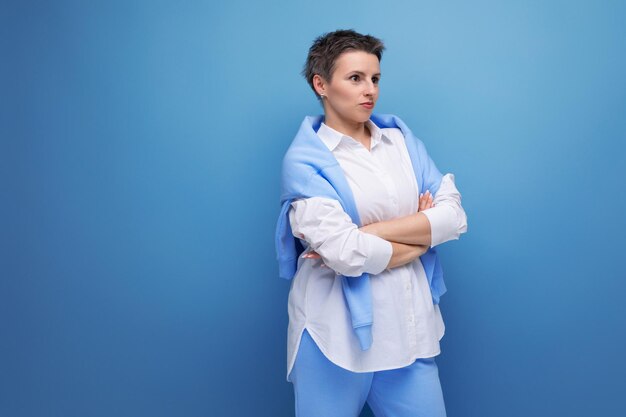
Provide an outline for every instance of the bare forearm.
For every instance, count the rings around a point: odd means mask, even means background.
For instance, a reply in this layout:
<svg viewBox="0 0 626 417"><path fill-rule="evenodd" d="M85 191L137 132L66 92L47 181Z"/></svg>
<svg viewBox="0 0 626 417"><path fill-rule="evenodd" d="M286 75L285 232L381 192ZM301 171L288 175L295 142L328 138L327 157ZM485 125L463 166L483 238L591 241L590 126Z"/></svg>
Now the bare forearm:
<svg viewBox="0 0 626 417"><path fill-rule="evenodd" d="M420 256L425 253L428 247L424 245L412 245L395 242L391 241L391 243L393 250L392 256L387 267L389 269L393 268L409 263Z"/></svg>
<svg viewBox="0 0 626 417"><path fill-rule="evenodd" d="M378 222L361 227L362 231L373 234L391 242L403 243L410 245L431 245L431 226L427 216L420 212L391 220Z"/></svg>

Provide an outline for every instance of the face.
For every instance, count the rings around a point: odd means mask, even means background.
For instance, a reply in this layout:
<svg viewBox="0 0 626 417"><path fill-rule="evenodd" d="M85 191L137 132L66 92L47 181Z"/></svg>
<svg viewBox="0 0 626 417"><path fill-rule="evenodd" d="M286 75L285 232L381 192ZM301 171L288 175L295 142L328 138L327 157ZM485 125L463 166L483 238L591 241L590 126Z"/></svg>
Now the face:
<svg viewBox="0 0 626 417"><path fill-rule="evenodd" d="M334 71L331 78L331 82L327 82L317 75L316 90L327 97L323 101L327 115L348 122L364 122L369 119L379 95L380 64L376 55L361 51L348 51L343 53L336 59ZM363 103L371 103L371 106L364 106Z"/></svg>

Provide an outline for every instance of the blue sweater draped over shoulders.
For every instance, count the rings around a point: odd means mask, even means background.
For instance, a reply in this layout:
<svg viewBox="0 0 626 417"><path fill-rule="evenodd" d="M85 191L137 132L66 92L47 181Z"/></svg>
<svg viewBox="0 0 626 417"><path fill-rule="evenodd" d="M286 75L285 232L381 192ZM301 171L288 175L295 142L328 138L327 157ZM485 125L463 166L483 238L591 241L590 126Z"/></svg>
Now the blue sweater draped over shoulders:
<svg viewBox="0 0 626 417"><path fill-rule="evenodd" d="M281 209L276 226L275 241L280 278L293 279L297 269L297 261L304 249L297 238L293 235L288 215L291 202L298 198L324 197L338 200L344 210L358 227L362 226L352 192L342 169L332 153L316 134L324 119L323 115L305 117L296 135L283 158L280 201ZM391 114L380 114L372 113L370 118L380 128L398 128L402 131L406 144L420 193L429 190L435 197L442 179L442 175L428 155L422 141L416 137L399 117ZM373 320L371 287L369 273L364 273L359 277L338 276L341 281L345 300L351 316L352 326L359 341L362 350L370 349L372 342L372 328ZM434 304L438 304L441 296L446 292L441 265L435 248L430 248L420 258L427 276Z"/></svg>

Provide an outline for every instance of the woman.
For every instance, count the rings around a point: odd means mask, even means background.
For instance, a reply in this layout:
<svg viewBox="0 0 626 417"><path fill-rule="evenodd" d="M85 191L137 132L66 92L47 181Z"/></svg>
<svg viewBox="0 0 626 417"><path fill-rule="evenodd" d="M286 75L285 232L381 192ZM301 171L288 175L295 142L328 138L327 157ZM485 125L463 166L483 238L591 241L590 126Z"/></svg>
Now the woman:
<svg viewBox="0 0 626 417"><path fill-rule="evenodd" d="M319 36L310 48L303 74L324 108L324 116L306 116L283 161L281 209L276 232L276 243L281 277L290 279L287 380L293 383L297 417L357 417L366 401L377 416L446 416L435 356L440 353L439 341L445 332L438 304L440 296L446 291L434 246L457 238L467 230L467 220L452 174L441 175L423 145L398 116L374 114L373 109L379 96L380 62L384 45L379 39L350 30L339 30Z"/></svg>

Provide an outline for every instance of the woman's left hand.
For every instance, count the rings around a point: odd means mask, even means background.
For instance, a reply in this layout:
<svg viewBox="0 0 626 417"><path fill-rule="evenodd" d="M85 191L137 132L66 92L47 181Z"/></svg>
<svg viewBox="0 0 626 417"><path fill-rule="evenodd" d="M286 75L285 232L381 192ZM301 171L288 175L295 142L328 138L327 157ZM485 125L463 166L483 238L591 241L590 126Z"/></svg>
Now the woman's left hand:
<svg viewBox="0 0 626 417"><path fill-rule="evenodd" d="M310 259L308 258L314 259L318 259L322 257L315 251L311 251L301 256L304 258Z"/></svg>
<svg viewBox="0 0 626 417"><path fill-rule="evenodd" d="M310 251L301 256L307 259L320 259L321 257L317 252L313 251ZM321 267L327 267L327 265L323 263L322 262Z"/></svg>

